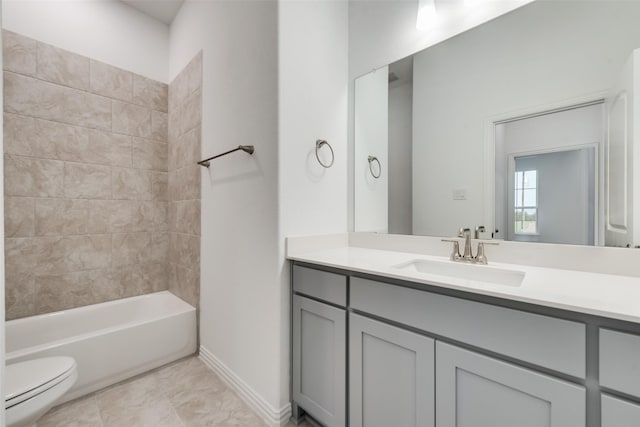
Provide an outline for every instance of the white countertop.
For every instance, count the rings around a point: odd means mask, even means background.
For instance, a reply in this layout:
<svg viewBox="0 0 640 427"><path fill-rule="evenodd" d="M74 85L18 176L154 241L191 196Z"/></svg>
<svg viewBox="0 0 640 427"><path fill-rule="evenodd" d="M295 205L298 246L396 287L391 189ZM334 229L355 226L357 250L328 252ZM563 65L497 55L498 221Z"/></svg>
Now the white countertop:
<svg viewBox="0 0 640 427"><path fill-rule="evenodd" d="M347 246L307 251L290 251L287 255L288 259L385 277L425 284L511 300L633 322L640 323L640 278L624 276L492 262L488 265L480 268L498 268L525 272L525 278L520 286L501 285L398 269L393 266L419 259L447 262L451 262L448 257Z"/></svg>

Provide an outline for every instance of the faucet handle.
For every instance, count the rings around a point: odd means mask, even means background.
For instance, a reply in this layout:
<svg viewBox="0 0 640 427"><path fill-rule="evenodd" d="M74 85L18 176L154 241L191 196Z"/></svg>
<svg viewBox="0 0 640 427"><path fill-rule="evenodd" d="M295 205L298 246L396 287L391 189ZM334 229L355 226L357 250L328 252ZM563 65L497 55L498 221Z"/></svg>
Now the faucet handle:
<svg viewBox="0 0 640 427"><path fill-rule="evenodd" d="M460 253L459 241L454 239L441 239L442 242L446 242L453 243L453 248L452 252L450 256L450 260L454 261L461 258L462 256Z"/></svg>
<svg viewBox="0 0 640 427"><path fill-rule="evenodd" d="M485 245L491 245L496 246L500 244L496 242L486 241L479 241L478 244L477 249L477 253L475 259L476 264L481 264L485 265L489 263L488 262L485 252Z"/></svg>

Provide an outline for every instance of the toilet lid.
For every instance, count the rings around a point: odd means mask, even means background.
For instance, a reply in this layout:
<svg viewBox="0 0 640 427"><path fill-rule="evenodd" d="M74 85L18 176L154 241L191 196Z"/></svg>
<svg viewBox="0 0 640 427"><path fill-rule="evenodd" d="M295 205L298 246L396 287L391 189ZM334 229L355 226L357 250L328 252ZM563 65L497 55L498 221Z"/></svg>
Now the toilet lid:
<svg viewBox="0 0 640 427"><path fill-rule="evenodd" d="M5 407L9 407L19 403L45 391L59 383L72 374L76 366L75 360L70 357L59 356L42 358L7 365L5 369L5 382L6 390Z"/></svg>

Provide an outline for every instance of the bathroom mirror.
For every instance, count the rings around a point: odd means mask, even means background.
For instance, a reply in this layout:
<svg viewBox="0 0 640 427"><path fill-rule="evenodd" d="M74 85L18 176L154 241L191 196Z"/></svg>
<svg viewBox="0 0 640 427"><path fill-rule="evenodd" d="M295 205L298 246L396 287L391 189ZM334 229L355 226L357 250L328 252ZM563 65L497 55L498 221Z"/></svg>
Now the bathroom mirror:
<svg viewBox="0 0 640 427"><path fill-rule="evenodd" d="M355 80L354 230L451 237L460 227L486 227L479 237L534 242L632 247L640 245L640 139L640 114L633 111L633 94L640 91L640 1L536 1Z"/></svg>

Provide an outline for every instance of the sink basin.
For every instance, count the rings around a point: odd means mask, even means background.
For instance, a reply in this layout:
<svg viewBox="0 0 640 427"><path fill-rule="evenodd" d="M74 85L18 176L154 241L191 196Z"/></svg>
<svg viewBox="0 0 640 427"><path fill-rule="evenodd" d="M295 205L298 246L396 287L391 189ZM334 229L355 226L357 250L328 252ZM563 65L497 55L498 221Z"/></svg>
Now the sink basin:
<svg viewBox="0 0 640 427"><path fill-rule="evenodd" d="M392 267L406 271L457 278L475 281L516 287L521 285L525 276L525 272L515 270L511 270L496 268L484 265L477 265L452 262L445 262L420 259L409 261Z"/></svg>

